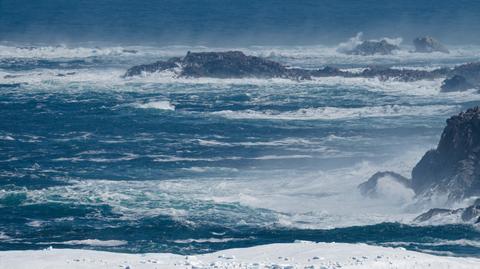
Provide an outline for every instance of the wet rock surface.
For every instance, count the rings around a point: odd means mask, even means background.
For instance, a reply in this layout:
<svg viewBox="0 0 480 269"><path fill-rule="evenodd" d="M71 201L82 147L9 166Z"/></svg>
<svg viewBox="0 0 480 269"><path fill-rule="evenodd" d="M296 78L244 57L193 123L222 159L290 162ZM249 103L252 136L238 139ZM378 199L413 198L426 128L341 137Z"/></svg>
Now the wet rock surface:
<svg viewBox="0 0 480 269"><path fill-rule="evenodd" d="M431 196L437 194L443 194L447 195L449 201L458 201L470 197L480 195L480 111L479 107L475 107L450 118L443 132L439 143L436 149L428 151L414 168L412 172L412 186L417 195Z"/></svg>
<svg viewBox="0 0 480 269"><path fill-rule="evenodd" d="M379 55L387 55L391 54L396 50L397 50L401 49L397 46L393 44L388 43L385 39L380 41L365 41L358 45L352 50L347 52L347 54L358 55L366 56L378 54Z"/></svg>
<svg viewBox="0 0 480 269"><path fill-rule="evenodd" d="M413 43L415 47L415 52L427 53L436 52L449 53L449 50L441 43L437 40L432 37L428 36L414 38Z"/></svg>
<svg viewBox="0 0 480 269"><path fill-rule="evenodd" d="M313 69L291 68L274 61L260 57L246 55L240 51L229 51L225 52L200 52L198 53L188 52L186 56L182 58L177 57L164 61L159 61L149 64L145 64L134 66L128 69L123 77L132 77L152 73L166 71L171 71L178 77L191 77L196 78L201 77L224 78L282 78L296 80L309 80L313 77L327 77L338 76L350 78L354 77L377 78L382 80L393 79L401 81L414 81L426 79L445 79L442 85L441 90L446 92L451 91L461 91L473 88L480 88L480 63L471 63L460 65L454 68L439 68L431 71L421 70L392 68L381 66L371 66L359 73L344 71L332 66L328 66L318 69Z"/></svg>

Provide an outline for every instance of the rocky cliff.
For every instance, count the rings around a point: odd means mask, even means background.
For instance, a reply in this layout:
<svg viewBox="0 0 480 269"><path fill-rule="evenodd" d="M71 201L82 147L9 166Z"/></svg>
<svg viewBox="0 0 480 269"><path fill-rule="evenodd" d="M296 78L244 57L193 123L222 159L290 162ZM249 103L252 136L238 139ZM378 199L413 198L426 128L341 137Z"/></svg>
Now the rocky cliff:
<svg viewBox="0 0 480 269"><path fill-rule="evenodd" d="M412 172L412 187L417 195L422 195L429 196L435 194L443 194L447 195L449 201L455 201L474 196L480 195L480 109L475 107L450 118L447 121L447 125L442 133L440 141L436 149L428 151L414 168Z"/></svg>

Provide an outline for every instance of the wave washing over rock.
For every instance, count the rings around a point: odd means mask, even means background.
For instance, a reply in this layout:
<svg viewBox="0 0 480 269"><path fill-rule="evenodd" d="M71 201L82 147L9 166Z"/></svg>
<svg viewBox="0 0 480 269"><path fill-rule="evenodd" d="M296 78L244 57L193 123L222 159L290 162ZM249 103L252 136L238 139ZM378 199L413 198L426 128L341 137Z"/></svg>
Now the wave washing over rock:
<svg viewBox="0 0 480 269"><path fill-rule="evenodd" d="M474 199L480 196L480 158L479 154L480 144L480 107L475 107L448 119L437 148L427 152L412 170L412 179L410 180L394 172L380 172L375 174L366 182L358 185L362 195L377 198L381 192L380 182L390 180L400 184L403 188L412 189L420 203L427 203L433 200L442 200L445 206ZM447 222L456 223L470 223L475 224L480 223L480 200L476 199L472 206L458 209L447 209L435 208L417 217L414 221L419 222L427 222L433 224L437 221L441 223Z"/></svg>
<svg viewBox="0 0 480 269"><path fill-rule="evenodd" d="M472 216L474 199L448 206L424 203L417 207L414 191L393 173L380 174L372 183L375 189L365 199L357 189L361 181L378 171L394 171L406 178L425 151L436 144L446 118L478 103L480 96L475 90L444 92L440 89L443 80L458 68L458 74L474 78L475 63L466 68L465 63L478 61L479 49L449 46L451 53L416 53L404 47L390 55L352 55L337 51L338 46L313 45L296 47L280 46L214 48L197 46L84 48L61 46L22 48L8 47L0 52L0 145L0 215L0 250L43 249L49 247L139 253L155 252L196 255L229 249L303 240L323 242L365 243L454 256L478 256L479 249L475 218L463 222L462 217ZM129 67L149 63L153 59L161 60L160 64L133 76L123 76ZM449 215L422 221L413 219L437 206ZM194 51L184 60L186 51Z"/></svg>
<svg viewBox="0 0 480 269"><path fill-rule="evenodd" d="M404 81L430 80L439 78L444 79L441 89L446 92L455 91L464 91L473 88L480 88L480 63L469 63L460 65L453 68L440 68L432 70L400 69L381 66L366 67L362 72L345 71L335 67L328 66L316 70L297 68L291 68L274 61L255 56L248 56L240 51L229 51L225 52L200 52L196 53L188 52L184 58L173 57L166 61L160 61L150 64L146 64L130 67L123 76L130 77L151 73L170 71L179 77L192 77L197 78L202 77L225 78L281 78L297 80L309 80L313 77L344 77L353 78L357 77L376 78L383 80L394 79ZM378 45L374 42L367 44L363 43L355 50L377 50L376 46L387 46L382 43ZM363 54L360 52L352 54Z"/></svg>

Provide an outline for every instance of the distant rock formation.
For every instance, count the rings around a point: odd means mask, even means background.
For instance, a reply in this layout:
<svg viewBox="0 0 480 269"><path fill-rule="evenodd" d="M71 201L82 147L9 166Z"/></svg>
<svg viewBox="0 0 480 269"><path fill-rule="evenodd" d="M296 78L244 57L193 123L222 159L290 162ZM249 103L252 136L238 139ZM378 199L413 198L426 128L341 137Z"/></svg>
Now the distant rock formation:
<svg viewBox="0 0 480 269"><path fill-rule="evenodd" d="M230 51L228 52L217 52L195 53L188 52L186 56L180 62L183 68L181 75L188 77L212 77L225 78L260 77L280 77L285 76L287 72L286 68L279 63L262 58L253 56L248 56L239 51Z"/></svg>
<svg viewBox="0 0 480 269"><path fill-rule="evenodd" d="M365 182L357 186L363 196L372 198L376 198L380 195L379 186L382 181L389 181L385 183L393 182L397 183L406 188L411 188L411 184L410 180L397 173L389 171L383 172L377 172L372 176Z"/></svg>
<svg viewBox="0 0 480 269"><path fill-rule="evenodd" d="M437 208L431 209L425 213L421 214L414 219L414 222L420 223L425 222L438 223L436 222L445 223L445 220L449 220L454 223L467 223L476 224L480 223L480 199L478 199L470 206L465 208L453 209L445 209Z"/></svg>
<svg viewBox="0 0 480 269"><path fill-rule="evenodd" d="M172 58L166 61L159 61L154 63L135 66L128 69L124 76L129 77L139 75L143 73L151 73L169 70L175 71L179 77L204 77L227 78L243 78L247 77L268 78L309 79L311 71L300 69L289 69L279 63L259 57L246 55L242 52L238 51L228 51L226 52L204 52L196 53L188 52L186 56L182 58Z"/></svg>
<svg viewBox="0 0 480 269"><path fill-rule="evenodd" d="M449 78L445 79L443 82L441 89L444 92L458 91L462 91L474 88L480 89L480 61L475 63L471 63L460 65L452 69L449 73Z"/></svg>
<svg viewBox="0 0 480 269"><path fill-rule="evenodd" d="M125 74L124 77L129 77L141 75L144 73L150 73L159 72L170 69L175 69L173 68L179 67L178 64L178 58L172 58L167 61L158 61L154 63L134 66L128 69Z"/></svg>
<svg viewBox="0 0 480 269"><path fill-rule="evenodd" d="M415 52L428 53L434 52L438 52L449 53L449 51L445 46L435 39L429 36L426 36L422 37L414 38L413 43L415 47Z"/></svg>
<svg viewBox="0 0 480 269"><path fill-rule="evenodd" d="M242 52L238 51L229 51L225 52L204 52L196 53L188 52L184 58L175 57L165 61L158 61L153 63L134 66L128 69L123 77L129 77L138 76L144 74L165 71L170 71L178 77L191 77L236 78L283 78L295 80L308 80L314 77L333 77L331 76L378 78L382 80L391 79L396 79L402 81L415 81L425 79L433 79L444 78L445 80L441 89L446 92L451 91L459 91L474 88L480 89L480 62L461 65L454 68L439 68L431 71L407 69L398 69L379 66L372 66L359 73L353 72L343 71L337 68L329 66L317 70L297 68L290 68L277 62L260 57L246 55Z"/></svg>
<svg viewBox="0 0 480 269"><path fill-rule="evenodd" d="M441 91L444 92L463 91L474 88L475 86L469 82L466 78L460 75L454 75L453 77L445 79L442 83L441 87Z"/></svg>
<svg viewBox="0 0 480 269"><path fill-rule="evenodd" d="M428 151L414 168L412 172L412 187L417 195L421 195L427 197L437 194L445 194L450 202L457 201L470 197L480 195L480 111L479 107L475 107L450 118L443 132L439 143L436 149Z"/></svg>
<svg viewBox="0 0 480 269"><path fill-rule="evenodd" d="M393 51L401 49L399 47L393 44L388 43L385 39L380 41L365 41L358 45L353 49L349 51L347 51L347 54L358 55L366 56L371 55L379 54L380 55L388 55L393 53Z"/></svg>

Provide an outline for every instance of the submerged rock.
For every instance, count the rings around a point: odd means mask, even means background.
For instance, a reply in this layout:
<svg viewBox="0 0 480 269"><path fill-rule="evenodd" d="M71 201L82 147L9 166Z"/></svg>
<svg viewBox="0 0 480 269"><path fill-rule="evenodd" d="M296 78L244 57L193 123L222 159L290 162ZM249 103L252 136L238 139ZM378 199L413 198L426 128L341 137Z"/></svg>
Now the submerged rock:
<svg viewBox="0 0 480 269"><path fill-rule="evenodd" d="M476 62L474 63L469 63L458 66L454 68L449 72L451 77L446 79L443 83L442 87L442 91L461 91L469 89L474 88L480 89L480 62Z"/></svg>
<svg viewBox="0 0 480 269"><path fill-rule="evenodd" d="M480 199L478 199L470 206L465 208L453 209L447 209L435 208L428 211L418 216L414 220L414 222L431 222L435 223L439 222L466 223L470 223L475 224L480 223Z"/></svg>
<svg viewBox="0 0 480 269"><path fill-rule="evenodd" d="M393 53L393 51L401 49L399 47L393 44L388 43L385 39L380 41L365 41L360 44L353 49L347 52L347 54L359 55L363 55L363 56L379 54L382 55L388 55Z"/></svg>
<svg viewBox="0 0 480 269"><path fill-rule="evenodd" d="M463 91L474 88L475 86L469 82L466 78L460 75L454 75L453 77L445 79L442 83L441 87L441 91L444 92Z"/></svg>
<svg viewBox="0 0 480 269"><path fill-rule="evenodd" d="M429 36L424 36L426 37L420 37L413 39L413 43L415 47L415 52L428 53L434 52L438 52L449 53L449 51L445 46L435 39Z"/></svg>
<svg viewBox="0 0 480 269"><path fill-rule="evenodd" d="M363 196L373 198L377 198L385 194L383 189L381 188L387 186L395 188L399 185L402 187L409 189L411 188L411 184L410 180L397 173L389 171L383 172L377 172L372 176L365 182L357 186Z"/></svg>
<svg viewBox="0 0 480 269"><path fill-rule="evenodd" d="M428 197L437 194L446 195L449 202L457 201L466 198L480 195L480 109L475 107L450 118L443 132L439 143L436 149L428 151L414 168L412 172L412 186L416 194Z"/></svg>

